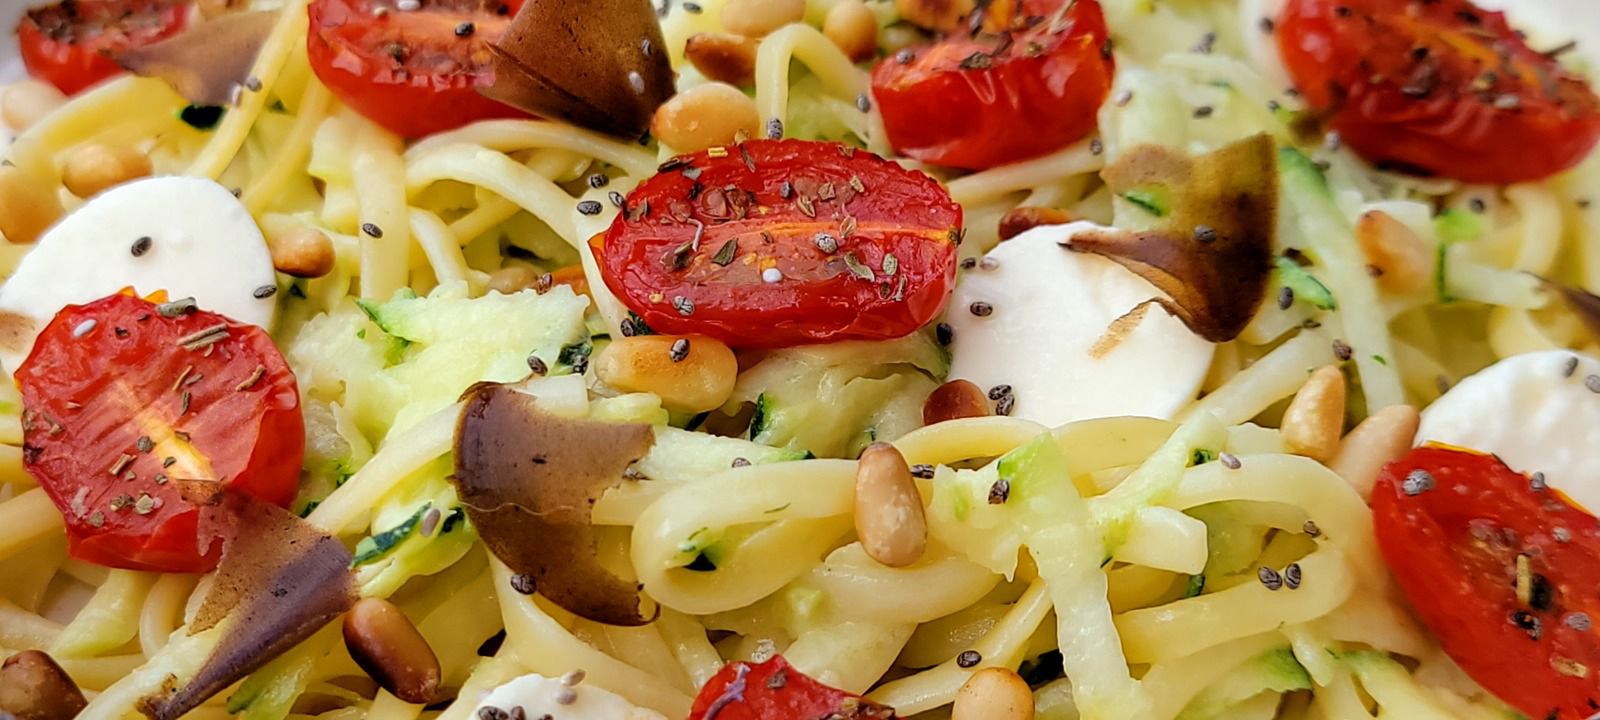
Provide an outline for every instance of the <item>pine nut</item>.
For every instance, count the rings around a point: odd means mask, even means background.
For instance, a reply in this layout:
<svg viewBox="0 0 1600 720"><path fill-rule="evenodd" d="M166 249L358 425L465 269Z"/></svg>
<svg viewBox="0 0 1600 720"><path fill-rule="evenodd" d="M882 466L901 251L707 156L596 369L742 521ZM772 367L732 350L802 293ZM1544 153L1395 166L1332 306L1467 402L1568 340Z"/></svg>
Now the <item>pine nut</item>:
<svg viewBox="0 0 1600 720"><path fill-rule="evenodd" d="M9 656L0 667L0 716L13 716L18 720L70 720L86 707L86 699L75 683L48 654L37 650L28 650Z"/></svg>
<svg viewBox="0 0 1600 720"><path fill-rule="evenodd" d="M36 124L40 120L65 104L68 98L51 84L36 80L26 80L5 87L0 93L0 119L13 133L22 133Z"/></svg>
<svg viewBox="0 0 1600 720"><path fill-rule="evenodd" d="M822 33L853 61L859 62L872 58L876 53L878 28L875 16L861 0L843 0L829 10L824 19Z"/></svg>
<svg viewBox="0 0 1600 720"><path fill-rule="evenodd" d="M965 379L957 379L946 382L935 389L925 400L922 412L924 425L930 425L949 420L971 417L983 417L989 414L985 393L975 384Z"/></svg>
<svg viewBox="0 0 1600 720"><path fill-rule="evenodd" d="M487 285L489 290L505 294L511 294L535 287L539 281L540 273L531 267L524 265L508 265L490 273Z"/></svg>
<svg viewBox="0 0 1600 720"><path fill-rule="evenodd" d="M906 461L896 447L879 441L868 446L859 458L856 483L855 528L863 548L870 557L889 567L905 567L919 560L927 548L927 525L923 505Z"/></svg>
<svg viewBox="0 0 1600 720"><path fill-rule="evenodd" d="M65 212L54 189L30 177L18 168L11 166L0 166L0 233L12 244L32 244Z"/></svg>
<svg viewBox="0 0 1600 720"><path fill-rule="evenodd" d="M331 272L335 263L335 253L331 239L321 230L311 227L300 227L279 236L268 243L274 267L280 272L299 278L315 278L324 276Z"/></svg>
<svg viewBox="0 0 1600 720"><path fill-rule="evenodd" d="M713 338L698 336L643 335L616 339L601 352L594 362L594 369L599 379L614 388L627 392L649 392L660 396L664 407L676 411L698 413L721 407L731 396L737 376L737 360L727 345ZM686 349L679 345L680 340L688 341Z"/></svg>
<svg viewBox="0 0 1600 720"><path fill-rule="evenodd" d="M1429 279L1432 261L1423 241L1407 226L1386 213L1374 210L1363 213L1357 221L1355 231L1358 242L1370 266L1379 272L1377 282L1384 289L1397 294L1409 293L1420 289Z"/></svg>
<svg viewBox="0 0 1600 720"><path fill-rule="evenodd" d="M711 80L725 83L739 87L753 86L758 41L741 36L722 33L699 33L688 37L685 48L685 57L694 67Z"/></svg>
<svg viewBox="0 0 1600 720"><path fill-rule="evenodd" d="M1032 720L1034 716L1034 704L1032 692L1027 684L1016 672L1004 667L988 667L975 672L959 690L952 709L951 720Z"/></svg>
<svg viewBox="0 0 1600 720"><path fill-rule="evenodd" d="M1338 450L1344 419L1346 395L1346 385L1343 373L1335 364L1316 369L1297 393L1285 412L1281 425L1283 438L1292 452L1327 463Z"/></svg>
<svg viewBox="0 0 1600 720"><path fill-rule="evenodd" d="M346 615L343 625L343 635L352 659L380 686L405 702L417 704L432 702L438 694L441 677L441 670L438 658L412 622L398 607L386 600L378 598L364 598L356 603Z"/></svg>
<svg viewBox="0 0 1600 720"><path fill-rule="evenodd" d="M805 0L728 0L723 8L721 18L723 26L728 32L752 38L762 37L786 25L802 21L805 13Z"/></svg>
<svg viewBox="0 0 1600 720"><path fill-rule="evenodd" d="M135 179L149 176L153 169L150 159L143 153L131 147L118 145L92 144L77 149L68 156L62 170L63 183L70 192L81 198L89 198L107 189Z"/></svg>
<svg viewBox="0 0 1600 720"><path fill-rule="evenodd" d="M902 19L924 29L945 32L955 30L976 6L975 0L895 0L895 4Z"/></svg>
<svg viewBox="0 0 1600 720"><path fill-rule="evenodd" d="M1420 421L1419 411L1408 405L1395 405L1384 408L1361 422L1345 437L1339 450L1329 466L1356 489L1364 499L1369 499L1377 476L1385 465L1400 458L1411 449Z"/></svg>
<svg viewBox="0 0 1600 720"><path fill-rule="evenodd" d="M681 153L694 152L716 146L731 145L742 135L746 137L757 137L759 117L754 101L733 86L722 83L707 83L678 93L657 109L651 124L651 133L671 149Z"/></svg>

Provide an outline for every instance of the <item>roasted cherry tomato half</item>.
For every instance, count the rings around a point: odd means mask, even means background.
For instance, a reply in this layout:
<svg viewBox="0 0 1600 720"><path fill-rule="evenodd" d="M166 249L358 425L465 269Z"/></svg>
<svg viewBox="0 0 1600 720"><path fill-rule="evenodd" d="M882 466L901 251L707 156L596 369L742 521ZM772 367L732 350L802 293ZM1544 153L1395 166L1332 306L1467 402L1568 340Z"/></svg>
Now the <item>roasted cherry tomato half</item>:
<svg viewBox="0 0 1600 720"><path fill-rule="evenodd" d="M981 23L1000 32L972 33L963 29L931 45L907 48L880 61L872 73L872 87L890 142L898 152L929 163L976 170L1043 155L1074 142L1095 130L1097 112L1110 90L1114 69L1106 23L1097 0L1026 0L1020 3L997 2L989 6Z"/></svg>
<svg viewBox="0 0 1600 720"><path fill-rule="evenodd" d="M15 375L23 396L24 464L64 515L71 556L103 566L161 572L206 572L216 567L221 547L200 548L197 533L198 509L183 499L174 480L212 481L284 507L296 494L304 446L304 430L295 378L266 331L182 303L158 305L130 295L121 294L62 310L44 330Z"/></svg>
<svg viewBox="0 0 1600 720"><path fill-rule="evenodd" d="M1411 604L1451 658L1485 688L1530 717L1572 720L1591 717L1600 706L1600 537L1598 519L1577 508L1539 480L1511 470L1493 456L1440 447L1422 447L1383 469L1373 493L1372 504L1378 541L1389 566Z"/></svg>
<svg viewBox="0 0 1600 720"><path fill-rule="evenodd" d="M630 194L610 229L592 240L606 285L651 328L664 333L709 335L737 347L778 347L825 341L898 338L919 329L937 315L953 286L962 212L936 180L866 152L835 143L794 140L756 140L675 158Z"/></svg>
<svg viewBox="0 0 1600 720"><path fill-rule="evenodd" d="M313 0L309 7L308 53L316 75L345 103L369 119L406 138L417 138L484 119L524 117L525 113L480 95L476 89L494 83L489 44L502 35L524 0L422 0L420 9L399 11L396 0Z"/></svg>
<svg viewBox="0 0 1600 720"><path fill-rule="evenodd" d="M49 82L66 94L74 94L122 71L113 57L121 51L150 44L178 34L184 27L191 4L188 0L64 0L59 3L31 10L24 16L17 30L21 58L32 76Z"/></svg>
<svg viewBox="0 0 1600 720"><path fill-rule="evenodd" d="M790 666L782 656L776 656L762 663L735 662L726 665L706 683L696 697L688 720L812 720L820 718L836 718L840 720L891 720L896 717L893 709L864 699L859 696L824 685Z"/></svg>
<svg viewBox="0 0 1600 720"><path fill-rule="evenodd" d="M1289 0L1276 24L1280 50L1294 82L1311 108L1325 116L1344 142L1370 161L1398 169L1478 183L1504 184L1539 179L1576 165L1600 139L1600 101L1586 83L1549 57L1529 48L1498 12L1483 11L1465 0Z"/></svg>

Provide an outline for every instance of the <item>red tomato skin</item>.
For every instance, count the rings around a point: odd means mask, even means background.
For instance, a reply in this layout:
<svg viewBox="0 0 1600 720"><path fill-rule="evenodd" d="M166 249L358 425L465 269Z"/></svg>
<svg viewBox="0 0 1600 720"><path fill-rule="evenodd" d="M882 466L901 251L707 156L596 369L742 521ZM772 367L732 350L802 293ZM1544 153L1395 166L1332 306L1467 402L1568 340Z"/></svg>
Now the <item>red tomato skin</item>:
<svg viewBox="0 0 1600 720"><path fill-rule="evenodd" d="M607 287L655 331L676 334L704 334L739 348L768 348L847 340L877 340L905 336L936 318L954 285L956 246L963 212L934 179L870 154L833 143L798 140L754 140L723 150L727 157L711 158L708 151L680 157L635 189L609 230L591 241ZM707 204L732 195L727 188L754 193L755 200L744 217L732 219L707 211ZM681 270L671 270L667 258L699 233L697 223L703 224L699 249ZM739 243L727 267L711 262L730 239ZM854 275L843 259L848 254L875 276L871 282ZM838 251L826 254L816 247L816 234L825 233L837 241ZM760 273L770 261L783 275L778 283L764 282ZM888 254L896 257L894 274L883 271ZM694 304L687 314L674 301L681 296ZM847 238L841 229L849 217L857 223ZM803 214L801 197L814 210L815 218ZM834 200L812 199L827 194L831 185ZM635 216L648 207L649 216Z"/></svg>
<svg viewBox="0 0 1600 720"><path fill-rule="evenodd" d="M524 0L502 0L508 13L432 11L425 5L424 10L403 12L392 9L393 3L380 0L313 0L309 6L308 52L314 72L342 101L364 116L404 138L418 138L452 129L480 120L529 117L526 113L478 94L477 88L493 84L493 72L488 66L486 42L500 34ZM397 35L415 41L454 43L470 49L474 70L445 76L407 71L381 50ZM468 39L455 37L455 27L466 21L474 22L474 31ZM374 14L373 8L381 5L391 10L380 16ZM447 4L434 0L430 5Z"/></svg>
<svg viewBox="0 0 1600 720"><path fill-rule="evenodd" d="M50 83L67 95L75 94L123 71L112 56L120 51L149 44L174 36L185 28L190 3L174 0L77 0L34 10L25 15L17 29L20 54L30 74ZM118 28L114 34L104 33L103 24Z"/></svg>
<svg viewBox="0 0 1600 720"><path fill-rule="evenodd" d="M1600 619L1600 601L1593 590L1600 585L1600 523L1552 490L1534 490L1529 478L1506 467L1492 456L1431 445L1417 449L1383 469L1371 498L1377 539L1389 567L1421 619L1438 638L1445 651L1478 683L1532 718L1589 718L1600 705L1600 628L1569 625L1574 612ZM1543 609L1522 606L1515 595L1516 555L1529 553L1531 570L1548 582L1549 602ZM1406 490L1406 479L1419 470L1433 478L1434 488L1413 494ZM1581 677L1558 670L1566 659L1590 669ZM1538 623L1538 638L1533 638L1527 617ZM1526 612L1521 626L1512 619L1516 612Z"/></svg>
<svg viewBox="0 0 1600 720"><path fill-rule="evenodd" d="M1279 48L1288 71L1310 107L1331 115L1331 125L1343 142L1374 163L1476 183L1505 184L1542 179L1578 164L1600 140L1600 100L1583 80L1526 45L1507 24L1502 13L1483 11L1465 0L1419 3L1396 0L1289 0L1276 24Z"/></svg>
<svg viewBox="0 0 1600 720"><path fill-rule="evenodd" d="M264 330L203 311L171 319L162 318L149 301L121 294L62 310L45 329L15 375L24 399L24 464L65 517L70 553L74 558L109 567L158 572L208 572L218 564L220 544L201 547L197 537L198 509L183 500L174 482L157 482L158 473L172 480L209 479L285 508L296 494L304 448L304 428L294 376ZM177 347L177 339L219 324L227 325L228 338L217 343L211 356ZM172 431L186 431L193 453L211 466L207 477L188 459L165 467L163 458L182 454ZM147 513L132 507L112 509L113 500L143 495L160 502ZM148 453L138 449L138 437L149 436L157 445ZM90 319L96 323L80 337L73 336ZM258 366L262 376L250 381ZM121 463L118 476L109 471Z"/></svg>
<svg viewBox="0 0 1600 720"><path fill-rule="evenodd" d="M695 698L688 720L706 720L715 705L715 720L816 720L820 718L838 718L842 720L891 720L896 717L892 709L864 700L859 696L824 685L795 669L781 656L775 656L763 663L734 662L726 665L708 681ZM743 691L730 693L729 688L743 682Z"/></svg>
<svg viewBox="0 0 1600 720"><path fill-rule="evenodd" d="M1096 127L1096 112L1109 93L1114 70L1105 20L1097 0L1078 0L1065 15L1065 31L1053 36L1040 29L1018 33L1009 51L985 68L961 68L962 63L976 53L992 53L996 43L973 40L964 30L926 47L912 48L908 63L902 53L883 58L872 71L872 91L891 143L899 153L933 164L978 170L1048 154L1090 134ZM1038 16L1052 15L1059 2L1025 2L1024 14ZM1032 42L1042 49L1031 57L1027 49Z"/></svg>

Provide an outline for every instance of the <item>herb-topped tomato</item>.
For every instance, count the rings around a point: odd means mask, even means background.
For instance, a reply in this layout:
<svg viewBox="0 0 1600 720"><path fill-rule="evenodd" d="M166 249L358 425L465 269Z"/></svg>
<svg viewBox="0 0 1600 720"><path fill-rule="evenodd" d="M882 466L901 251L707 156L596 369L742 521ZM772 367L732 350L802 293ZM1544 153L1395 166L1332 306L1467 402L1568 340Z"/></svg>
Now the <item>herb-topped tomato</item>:
<svg viewBox="0 0 1600 720"><path fill-rule="evenodd" d="M49 82L66 94L76 93L122 71L113 57L121 51L150 44L175 35L183 29L191 4L188 0L64 0L56 4L29 10L17 28L20 54L31 75Z"/></svg>
<svg viewBox="0 0 1600 720"><path fill-rule="evenodd" d="M1326 116L1343 141L1372 162L1473 182L1501 184L1541 179L1578 163L1600 139L1600 101L1582 79L1562 69L1553 59L1529 48L1499 13L1483 11L1466 0L1289 0L1276 25L1280 50L1292 78L1310 106Z"/></svg>
<svg viewBox="0 0 1600 720"><path fill-rule="evenodd" d="M24 464L65 516L72 557L110 567L169 572L204 572L215 568L221 547L198 548L198 509L183 499L174 480L213 481L284 507L296 493L304 444L304 432L295 378L264 329L195 309L191 300L159 305L122 293L82 306L68 306L55 316L15 375L24 399Z"/></svg>
<svg viewBox="0 0 1600 720"><path fill-rule="evenodd" d="M853 694L824 685L790 666L782 656L776 656L762 663L735 662L726 665L706 683L696 697L688 720L813 720L821 718L835 718L839 720L893 720L896 716L892 708L871 702Z"/></svg>
<svg viewBox="0 0 1600 720"><path fill-rule="evenodd" d="M979 3L988 8L980 23L998 32L959 31L931 45L907 48L880 61L872 73L872 87L890 141L898 152L929 163L978 170L1049 153L1083 137L1095 128L1097 111L1110 90L1114 68L1106 24L1097 0L1024 0L1020 2Z"/></svg>
<svg viewBox="0 0 1600 720"><path fill-rule="evenodd" d="M403 137L416 138L490 118L525 117L525 113L480 95L476 89L494 83L489 44L501 36L524 0L422 0L418 9L400 10L398 0L313 0L309 7L308 53L316 74L340 99L363 115Z"/></svg>
<svg viewBox="0 0 1600 720"><path fill-rule="evenodd" d="M866 152L835 143L794 140L756 140L672 159L628 196L625 206L607 232L591 240L607 286L650 327L664 333L709 335L736 347L778 347L824 341L895 338L916 331L938 314L953 285L962 212L936 180Z"/></svg>
<svg viewBox="0 0 1600 720"><path fill-rule="evenodd" d="M1378 541L1389 566L1412 605L1452 659L1484 687L1532 718L1575 719L1591 717L1600 707L1600 560L1600 528L1595 517L1574 507L1535 475L1531 478L1511 470L1492 456L1441 447L1422 447L1384 468L1373 492L1372 503Z"/></svg>

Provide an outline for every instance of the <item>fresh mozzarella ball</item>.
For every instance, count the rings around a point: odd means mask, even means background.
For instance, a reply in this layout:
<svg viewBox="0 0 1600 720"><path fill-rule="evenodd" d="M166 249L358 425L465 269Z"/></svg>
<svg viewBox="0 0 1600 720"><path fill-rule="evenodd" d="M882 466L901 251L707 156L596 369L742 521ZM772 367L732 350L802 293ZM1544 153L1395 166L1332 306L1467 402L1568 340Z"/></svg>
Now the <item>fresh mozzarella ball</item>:
<svg viewBox="0 0 1600 720"><path fill-rule="evenodd" d="M1600 510L1600 476L1594 469L1600 465L1600 360L1568 351L1544 351L1511 356L1461 381L1422 412L1417 443L1432 441L1495 454L1519 472L1543 472L1548 484L1590 511Z"/></svg>
<svg viewBox="0 0 1600 720"><path fill-rule="evenodd" d="M126 183L97 196L47 231L0 288L0 364L13 373L30 351L35 337L65 305L88 303L130 287L142 296L165 290L171 299L193 297L200 307L240 322L271 328L276 309L276 277L266 241L249 212L229 190L206 178L162 177Z"/></svg>
<svg viewBox="0 0 1600 720"><path fill-rule="evenodd" d="M1053 426L1090 418L1120 416L1170 418L1194 399L1210 366L1215 347L1157 305L1148 306L1132 328L1119 339L1107 333L1113 323L1144 302L1164 295L1153 285L1109 259L1062 248L1074 234L1099 228L1091 222L1035 228L1002 243L974 268L965 273L947 313L953 331L951 379L967 379L986 390L1008 384L1016 401L1012 415Z"/></svg>
<svg viewBox="0 0 1600 720"><path fill-rule="evenodd" d="M564 720L666 720L659 713L635 706L619 696L606 690L582 684L580 674L570 674L564 679L549 678L538 674L529 674L509 681L489 693L478 705L477 709L493 708L507 713L519 706L529 720L547 716ZM474 717L485 717L475 711Z"/></svg>

